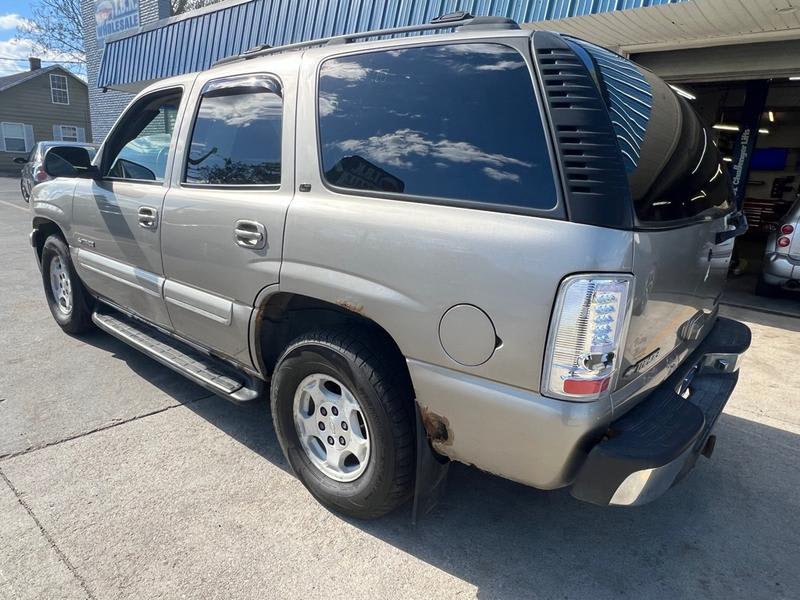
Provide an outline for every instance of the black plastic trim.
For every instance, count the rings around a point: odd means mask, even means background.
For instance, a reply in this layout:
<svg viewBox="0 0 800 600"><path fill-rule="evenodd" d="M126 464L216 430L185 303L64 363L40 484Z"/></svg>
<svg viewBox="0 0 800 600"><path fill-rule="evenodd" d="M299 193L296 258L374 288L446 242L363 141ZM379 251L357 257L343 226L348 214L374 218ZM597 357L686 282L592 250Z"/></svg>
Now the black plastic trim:
<svg viewBox="0 0 800 600"><path fill-rule="evenodd" d="M543 90L547 116L555 144L569 221L625 230L633 228L633 209L627 177L608 110L596 81L581 59L560 35L544 31L535 31L533 37L533 52L535 65Z"/></svg>
<svg viewBox="0 0 800 600"><path fill-rule="evenodd" d="M687 399L677 392L689 373L695 372L708 354L741 354L748 349L751 339L750 329L740 322L720 317L714 327L700 345L675 373L632 409L611 424L602 439L591 449L571 488L571 494L578 499L602 506L608 505L619 487L631 473L649 469L658 469L673 464L679 467L664 483L664 490L676 483L691 470L697 458L704 450L712 429L734 389L738 379L738 370L731 373L699 373L691 379L691 393Z"/></svg>

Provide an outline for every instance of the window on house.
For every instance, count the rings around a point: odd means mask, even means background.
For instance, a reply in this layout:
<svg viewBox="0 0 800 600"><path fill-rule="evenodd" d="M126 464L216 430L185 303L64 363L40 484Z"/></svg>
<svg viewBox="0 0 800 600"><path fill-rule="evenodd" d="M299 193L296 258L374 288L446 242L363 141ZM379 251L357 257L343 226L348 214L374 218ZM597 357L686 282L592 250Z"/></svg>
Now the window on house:
<svg viewBox="0 0 800 600"><path fill-rule="evenodd" d="M50 74L51 98L53 104L69 104L69 99L67 77L63 75Z"/></svg>
<svg viewBox="0 0 800 600"><path fill-rule="evenodd" d="M4 146L6 152L15 152L24 153L28 151L25 134L25 128L24 124L18 123L4 123L2 125L2 134Z"/></svg>
<svg viewBox="0 0 800 600"><path fill-rule="evenodd" d="M79 142L78 132L78 128L74 126L61 125L61 141L75 142Z"/></svg>

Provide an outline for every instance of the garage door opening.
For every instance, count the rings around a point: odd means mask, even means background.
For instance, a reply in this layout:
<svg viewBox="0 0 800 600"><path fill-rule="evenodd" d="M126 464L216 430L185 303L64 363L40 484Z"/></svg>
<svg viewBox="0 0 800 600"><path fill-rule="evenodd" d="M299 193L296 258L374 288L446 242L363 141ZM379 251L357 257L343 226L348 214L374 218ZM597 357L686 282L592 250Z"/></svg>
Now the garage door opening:
<svg viewBox="0 0 800 600"><path fill-rule="evenodd" d="M758 118L758 134L749 158L749 168L743 169L743 207L749 223L748 232L736 241L736 267L731 270L728 285L722 299L724 303L800 316L800 285L792 281L782 289L759 287L758 282L765 264L765 249L770 238L780 237L777 231L794 204L800 200L800 72L797 77L770 80L763 111ZM748 118L746 103L748 81L679 84L712 132L716 143L734 176L736 161L740 163L737 142ZM800 278L800 260L795 274ZM764 296L765 291L774 293Z"/></svg>

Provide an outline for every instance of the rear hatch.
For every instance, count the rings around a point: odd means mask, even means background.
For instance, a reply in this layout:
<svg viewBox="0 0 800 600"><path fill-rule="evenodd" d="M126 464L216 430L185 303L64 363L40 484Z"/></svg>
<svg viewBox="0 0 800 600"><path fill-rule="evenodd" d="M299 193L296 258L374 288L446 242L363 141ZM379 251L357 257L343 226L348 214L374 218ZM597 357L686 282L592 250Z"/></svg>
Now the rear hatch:
<svg viewBox="0 0 800 600"><path fill-rule="evenodd" d="M688 101L678 96L661 80L649 73L641 72L651 92L651 106L641 136L638 158L628 175L635 212L633 267L636 282L632 300L633 306L616 389L626 388L626 392L614 394L616 400L625 400L640 395L666 378L704 338L712 326L732 255L734 238L720 234L733 228L733 200L727 169L708 130L704 128Z"/></svg>
<svg viewBox="0 0 800 600"><path fill-rule="evenodd" d="M722 240L720 234L730 228L734 209L730 182L725 165L711 137L686 99L680 97L662 80L629 60L585 42L572 40L571 45L589 68L605 102L624 166L633 207L633 271L636 281L630 298L631 315L612 396L615 404L639 397L666 378L704 338L715 321L717 303L724 285L733 247L733 239Z"/></svg>

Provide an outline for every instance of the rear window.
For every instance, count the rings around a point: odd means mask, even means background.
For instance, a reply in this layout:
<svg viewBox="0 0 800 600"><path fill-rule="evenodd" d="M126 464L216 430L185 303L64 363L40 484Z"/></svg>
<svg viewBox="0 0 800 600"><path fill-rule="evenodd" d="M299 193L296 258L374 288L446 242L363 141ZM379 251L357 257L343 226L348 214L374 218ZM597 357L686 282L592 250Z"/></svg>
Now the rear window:
<svg viewBox="0 0 800 600"><path fill-rule="evenodd" d="M664 81L630 61L609 51L585 42L574 41L573 46L597 79L609 110L627 174L637 220L643 225L677 224L721 216L732 209L730 180L721 156L695 111L686 100L676 95Z"/></svg>
<svg viewBox="0 0 800 600"><path fill-rule="evenodd" d="M544 131L527 64L517 51L501 44L471 43L396 49L348 56L324 61L319 74L319 131L324 179L331 185L347 189L485 205L500 205L530 209L550 209L556 205L556 190Z"/></svg>

